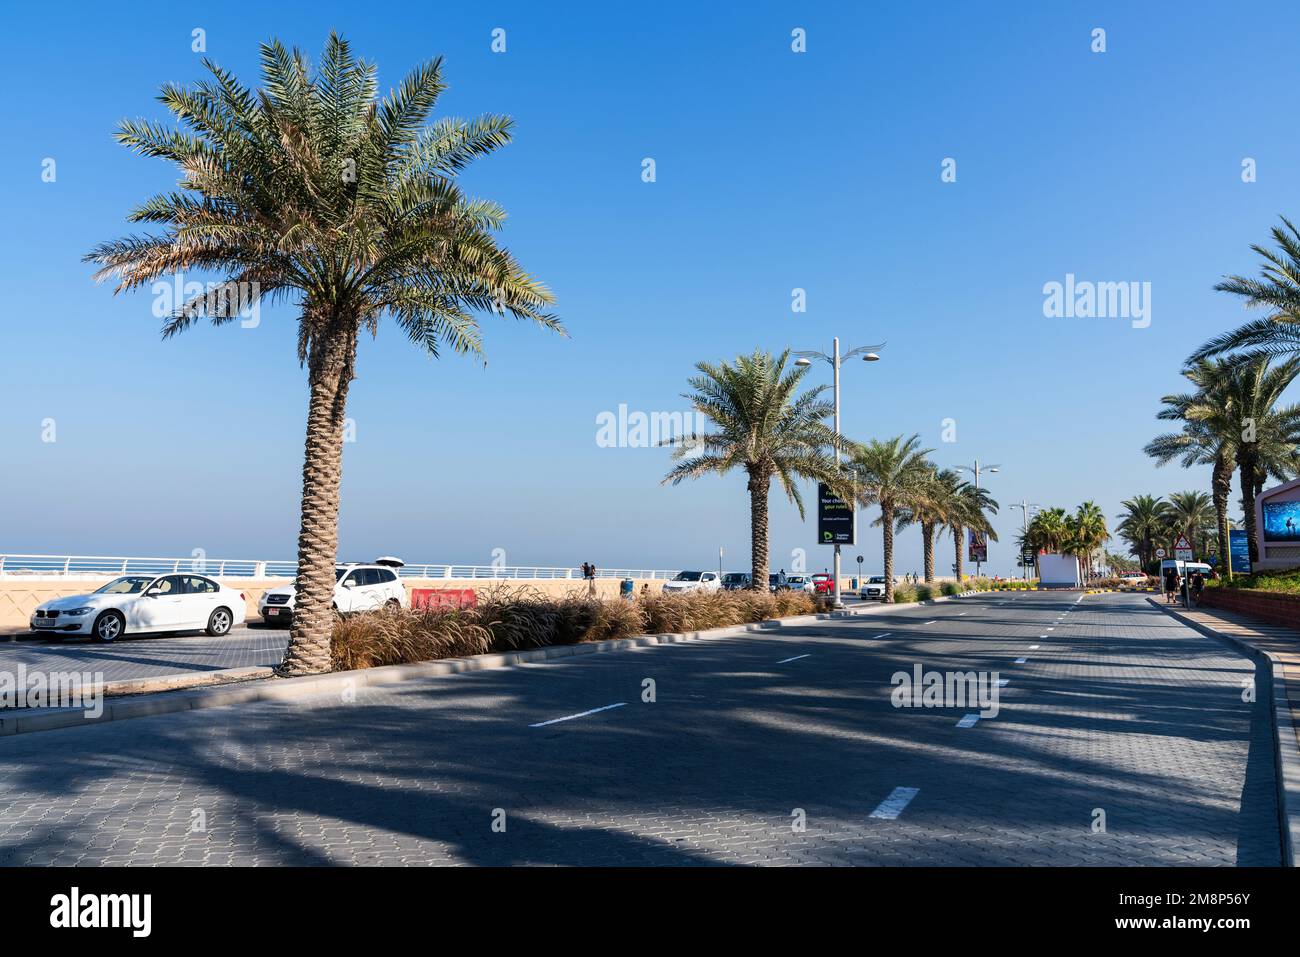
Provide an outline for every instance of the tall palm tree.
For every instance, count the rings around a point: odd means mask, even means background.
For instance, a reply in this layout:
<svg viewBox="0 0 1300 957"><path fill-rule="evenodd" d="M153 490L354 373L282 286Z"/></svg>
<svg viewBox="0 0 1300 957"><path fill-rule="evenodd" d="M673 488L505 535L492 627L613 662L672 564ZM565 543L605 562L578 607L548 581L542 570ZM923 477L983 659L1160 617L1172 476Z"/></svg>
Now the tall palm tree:
<svg viewBox="0 0 1300 957"><path fill-rule="evenodd" d="M852 484L827 451L842 443L824 421L834 414L834 405L822 399L826 385L796 394L808 367L787 368L789 349L777 357L756 349L751 355L737 357L734 364L697 362L698 375L687 380L694 392L682 394L714 428L711 432L667 439L664 444L674 446L673 458L677 463L662 480L673 485L711 473L724 474L739 466L745 470L751 508L751 587L766 590L769 576L769 491L773 478L778 479L787 497L804 517L804 505L797 484L801 478L826 483L847 503L854 499Z"/></svg>
<svg viewBox="0 0 1300 957"><path fill-rule="evenodd" d="M375 65L354 58L348 43L331 33L319 69L313 75L303 54L274 41L261 45L261 90L249 90L230 73L205 59L210 78L189 88L167 83L159 98L180 122L178 130L143 120L122 122L116 139L136 152L174 162L181 170L180 191L162 193L133 210L129 220L161 228L97 246L85 257L101 266L95 278L116 277L118 291L134 289L183 270L208 270L259 297L294 303L298 311L298 358L308 371L309 394L301 503L296 607L282 674L307 674L329 668L345 409L362 333L376 334L381 318L389 315L415 345L436 356L443 346L461 354L481 355L480 331L472 311L504 313L561 332L559 320L545 310L554 299L494 238L506 215L497 204L464 195L455 180L467 163L510 142L513 123L507 116L425 122L445 86L440 58L419 66L382 101L378 98ZM182 305L163 325L165 339L206 318L218 326L233 319L220 298L203 294Z"/></svg>
<svg viewBox="0 0 1300 957"><path fill-rule="evenodd" d="M919 525L922 536L924 577L925 583L933 583L935 579L935 567L934 548L936 533L943 528L960 513L964 503L960 499L961 487L964 483L955 471L948 469L932 469L915 499L900 509L896 524L899 530L913 524Z"/></svg>
<svg viewBox="0 0 1300 957"><path fill-rule="evenodd" d="M1247 308L1263 308L1268 313L1264 318L1252 321L1208 341L1192 355L1190 362L1245 350L1253 355L1290 356L1300 354L1300 233L1288 218L1282 217L1283 226L1275 226L1270 232L1277 247L1274 251L1253 243L1251 249L1263 259L1258 280L1232 275L1215 285L1216 290L1239 296Z"/></svg>
<svg viewBox="0 0 1300 957"><path fill-rule="evenodd" d="M1155 559L1156 542L1164 539L1169 504L1160 496L1138 495L1121 503L1125 510L1117 527L1117 531L1130 545L1144 571L1150 571Z"/></svg>
<svg viewBox="0 0 1300 957"><path fill-rule="evenodd" d="M998 540L989 516L998 512L998 504L987 490L962 480L954 492L952 507L944 525L951 534L954 546L954 572L959 583L964 580L964 565L966 544L965 536L968 529L985 535L992 541Z"/></svg>
<svg viewBox="0 0 1300 957"><path fill-rule="evenodd" d="M1049 553L1061 553L1069 540L1069 529L1066 510L1059 508L1048 508L1037 513L1030 522L1028 528L1028 537L1032 547L1044 550Z"/></svg>
<svg viewBox="0 0 1300 957"><path fill-rule="evenodd" d="M1091 576L1093 569L1093 558L1110 537L1103 511L1093 501L1086 501L1077 507L1075 515L1066 517L1065 524L1067 531L1066 551L1085 560L1087 575Z"/></svg>
<svg viewBox="0 0 1300 957"><path fill-rule="evenodd" d="M1241 502L1251 557L1257 560L1259 556L1255 512L1255 499L1269 477L1286 480L1295 475L1300 463L1296 445L1300 442L1300 405L1277 406L1281 396L1300 373L1300 356L1274 364L1268 355L1245 356L1213 366L1207 363L1198 373L1206 377L1203 389L1189 396L1166 397L1175 400L1168 406L1188 421L1201 424L1217 434L1234 434L1233 446L1237 467Z"/></svg>
<svg viewBox="0 0 1300 957"><path fill-rule="evenodd" d="M886 585L885 602L893 602L893 556L895 525L900 509L910 509L923 502L927 484L934 472L934 467L926 458L933 450L920 448L919 435L906 438L901 435L887 441L875 440L852 448L850 466L857 489L858 504L865 506L879 505L883 540L884 574Z"/></svg>
<svg viewBox="0 0 1300 957"><path fill-rule="evenodd" d="M1242 437L1242 427L1228 413L1229 384L1232 378L1232 363L1225 360L1202 360L1191 363L1182 373L1196 386L1196 392L1163 396L1164 406L1157 415L1159 419L1183 422L1182 432L1161 434L1146 445L1143 451L1163 466L1177 457L1185 468L1203 464L1211 464L1211 495L1216 516L1216 526L1220 557L1229 555L1229 502L1238 446ZM1226 576L1232 578L1231 561L1223 562ZM1194 410L1194 418L1188 418L1188 410ZM1216 408L1221 414L1213 415Z"/></svg>

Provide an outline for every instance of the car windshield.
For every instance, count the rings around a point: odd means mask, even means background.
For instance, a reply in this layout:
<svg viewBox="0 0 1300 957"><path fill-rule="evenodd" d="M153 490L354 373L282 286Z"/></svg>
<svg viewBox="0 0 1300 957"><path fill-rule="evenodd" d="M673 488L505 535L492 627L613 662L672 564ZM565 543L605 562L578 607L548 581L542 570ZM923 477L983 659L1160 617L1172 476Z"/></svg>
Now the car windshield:
<svg viewBox="0 0 1300 957"><path fill-rule="evenodd" d="M674 580L679 581L700 581L703 573L696 571L682 571L675 576Z"/></svg>
<svg viewBox="0 0 1300 957"><path fill-rule="evenodd" d="M873 576L869 579L869 583L874 584L885 584L885 576Z"/></svg>
<svg viewBox="0 0 1300 957"><path fill-rule="evenodd" d="M800 576L792 576L787 579L788 582L794 584L799 584L803 583L805 579Z"/></svg>
<svg viewBox="0 0 1300 957"><path fill-rule="evenodd" d="M154 580L153 576L124 576L111 581L94 592L98 594L139 594Z"/></svg>
<svg viewBox="0 0 1300 957"><path fill-rule="evenodd" d="M724 576L724 581L730 583L743 582L747 576L742 573L729 573Z"/></svg>

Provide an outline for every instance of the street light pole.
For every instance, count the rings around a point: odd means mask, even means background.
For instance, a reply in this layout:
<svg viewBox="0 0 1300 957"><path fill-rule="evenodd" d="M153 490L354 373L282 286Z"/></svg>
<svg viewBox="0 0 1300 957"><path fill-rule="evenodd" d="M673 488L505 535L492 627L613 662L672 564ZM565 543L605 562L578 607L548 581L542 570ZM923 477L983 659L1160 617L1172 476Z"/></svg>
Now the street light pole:
<svg viewBox="0 0 1300 957"><path fill-rule="evenodd" d="M851 349L841 357L840 350L840 339L834 336L832 353L830 356L814 351L804 351L796 352L796 366L810 366L814 358L829 362L833 371L833 391L834 411L833 424L836 440L834 455L837 472L841 463L840 436L840 370L843 361L862 355L864 361L878 361L879 357L876 351L884 346L884 343ZM833 548L833 608L844 608L841 592L841 543L835 542ZM848 503L852 507L856 513L856 503Z"/></svg>
<svg viewBox="0 0 1300 957"><path fill-rule="evenodd" d="M1040 506L1035 503L1030 503L1022 499L1022 503L1012 503L1011 507L1022 508L1022 529L1024 534L1022 540L1022 548L1021 563L1023 569L1024 547L1023 540L1027 539L1028 521L1030 514L1039 510ZM1024 576L1027 582L1029 577L1029 571L1026 569Z"/></svg>
<svg viewBox="0 0 1300 957"><path fill-rule="evenodd" d="M1000 471L1000 465L982 466L979 460L975 459L971 466L963 465L956 466L956 471L965 471L973 473L976 490L981 489L980 480L982 469L987 471L992 474ZM976 578L980 577L981 563L977 558L976 563L977 567Z"/></svg>

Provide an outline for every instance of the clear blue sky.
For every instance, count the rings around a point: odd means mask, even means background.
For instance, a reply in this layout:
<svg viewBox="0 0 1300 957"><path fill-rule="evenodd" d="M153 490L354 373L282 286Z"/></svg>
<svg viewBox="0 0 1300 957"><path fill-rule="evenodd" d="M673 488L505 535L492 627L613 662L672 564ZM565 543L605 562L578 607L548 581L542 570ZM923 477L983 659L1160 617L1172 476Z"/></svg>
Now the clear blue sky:
<svg viewBox="0 0 1300 957"><path fill-rule="evenodd" d="M889 341L882 362L845 371L844 429L855 438L919 432L944 466L978 458L1004 467L987 481L997 498L1069 507L1092 497L1113 521L1123 497L1208 485L1204 473L1154 468L1139 451L1157 428L1153 414L1190 348L1244 318L1237 303L1211 289L1222 273L1256 271L1249 243L1265 241L1279 214L1300 215L1296 192L1300 134L1288 111L1300 10L1294 3L935 3L922 8L832 3L585 5L318 2L281 10L262 3L16 6L7 12L0 53L5 99L3 282L0 551L292 557L296 535L306 377L295 362L293 310L266 308L260 328L203 328L162 343L149 293L114 298L79 259L94 243L127 233L126 210L176 179L168 165L129 154L110 138L121 117L167 118L154 98L160 83L200 78L190 30L206 29L208 56L254 82L258 42L273 36L317 54L332 27L378 64L385 88L418 62L442 53L450 83L442 113L507 112L518 120L516 143L474 167L466 185L511 211L504 242L555 290L571 339L486 317L487 366L420 355L390 326L362 345L350 406L358 436L346 451L341 545L345 558L392 552L416 560L486 563L502 547L510 563L711 566L724 545L728 567L748 567L748 508L743 475L663 488L664 450L598 448L595 417L605 409L678 410L692 363L753 350ZM1142 330L1121 319L1044 319L1042 285L1070 272L1083 279L1152 283L1152 325ZM829 563L829 550L773 490L772 564L791 568L791 549L806 548L811 571ZM919 535L902 536L898 571L919 568ZM877 568L880 536L862 516L860 552ZM1007 574L1014 559L1010 543L992 546L992 571ZM808 313L791 314L791 288L807 289ZM998 527L1009 540L1020 518L1005 506ZM807 29L807 53L790 52L792 28ZM1107 53L1090 52L1092 28L1107 29ZM944 157L957 159L957 183L939 181ZM1242 158L1258 161L1258 182L1241 182ZM490 52L494 27L507 30L507 53ZM641 182L642 158L656 159L658 182ZM940 442L944 418L957 419L957 443ZM57 182L41 182L43 158L57 160ZM41 442L45 418L56 420L57 442Z"/></svg>

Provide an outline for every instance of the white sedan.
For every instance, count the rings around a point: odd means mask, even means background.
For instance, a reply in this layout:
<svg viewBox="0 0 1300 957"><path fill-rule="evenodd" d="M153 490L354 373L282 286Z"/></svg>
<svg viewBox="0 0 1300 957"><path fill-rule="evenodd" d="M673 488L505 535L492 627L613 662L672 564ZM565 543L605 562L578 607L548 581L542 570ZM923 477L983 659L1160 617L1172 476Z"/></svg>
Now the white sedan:
<svg viewBox="0 0 1300 957"><path fill-rule="evenodd" d="M30 620L31 631L58 636L88 634L103 642L110 642L126 634L203 630L210 636L224 636L236 625L245 622L246 600L242 593L205 576L193 574L163 575L130 575L117 578L89 594L53 599L38 606Z"/></svg>
<svg viewBox="0 0 1300 957"><path fill-rule="evenodd" d="M662 591L667 594L677 594L698 591L717 591L721 589L721 582L718 573L712 572L690 571L682 571L663 585Z"/></svg>

